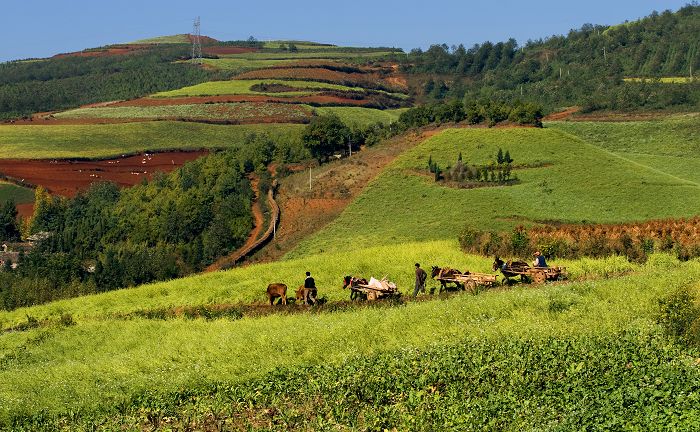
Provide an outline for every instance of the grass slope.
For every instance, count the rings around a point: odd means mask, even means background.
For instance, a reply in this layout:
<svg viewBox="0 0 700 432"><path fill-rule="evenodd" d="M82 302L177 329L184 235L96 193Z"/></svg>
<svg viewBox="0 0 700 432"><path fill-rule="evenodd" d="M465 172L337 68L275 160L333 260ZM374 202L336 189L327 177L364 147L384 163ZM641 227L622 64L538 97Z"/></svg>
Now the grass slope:
<svg viewBox="0 0 700 432"><path fill-rule="evenodd" d="M460 295L437 301L410 303L403 307L363 309L312 315L277 315L253 319L182 320L114 319L113 314L161 305L182 305L260 299L267 281L301 282L304 268L316 273L322 293L334 299L348 295L339 288L340 275L355 271L377 275L386 272L405 288L411 283L411 263L417 260L447 262L482 270L489 264L485 258L463 256L453 241L422 244L406 244L250 267L60 302L0 315L4 327L29 315L40 318L71 314L77 324L69 326L52 326L21 332L3 333L0 337L0 420L6 421L13 416L81 410L85 413L117 406L146 391L154 401L166 397L170 393L217 383L235 384L259 378L281 367L302 367L308 365L338 365L350 358L372 355L398 349L417 349L453 343L466 337L498 341L507 338L559 337L613 334L622 329L644 332L654 331L652 301L663 293L700 276L700 262L681 264L669 257L657 254L644 266L631 265L620 259L571 263L575 275L617 273L626 269L634 272L616 279L582 281L569 284L488 292L478 296Z"/></svg>
<svg viewBox="0 0 700 432"><path fill-rule="evenodd" d="M371 125L378 122L385 123L391 123L397 121L402 112L406 111L406 109L383 110L359 107L318 107L313 110L319 115L328 115L332 114L337 115L346 125L363 126Z"/></svg>
<svg viewBox="0 0 700 432"><path fill-rule="evenodd" d="M299 245L289 256L299 256L369 245L398 243L409 241L454 238L467 225L482 229L508 229L518 224L541 220L557 220L569 222L592 221L606 223L696 215L700 210L700 185L640 164L556 129L511 128L507 129L450 129L430 138L402 155L366 188L365 192L345 210L338 219ZM418 174L427 171L427 161L430 156L442 167L455 162L460 151L467 163L483 164L493 159L499 147L509 150L516 163L545 163L543 167L515 171L522 183L514 186L480 188L467 190L448 188L434 183L430 176ZM609 124L598 124L602 129Z"/></svg>
<svg viewBox="0 0 700 432"><path fill-rule="evenodd" d="M34 198L34 191L28 188L18 186L13 184L7 183L0 181L0 204L10 200L16 204L20 204L33 202Z"/></svg>
<svg viewBox="0 0 700 432"><path fill-rule="evenodd" d="M238 145L249 133L265 133L274 138L294 140L299 139L302 125L281 124L277 125L242 125L228 126L178 122L149 122L100 125L56 125L46 126L24 125L0 125L0 158L28 158L32 159L49 158L103 158L147 150L221 148L226 148Z"/></svg>
<svg viewBox="0 0 700 432"><path fill-rule="evenodd" d="M567 132L595 145L641 164L693 182L700 183L700 123L700 116L695 113L658 120L611 123L589 122L550 122L547 126Z"/></svg>

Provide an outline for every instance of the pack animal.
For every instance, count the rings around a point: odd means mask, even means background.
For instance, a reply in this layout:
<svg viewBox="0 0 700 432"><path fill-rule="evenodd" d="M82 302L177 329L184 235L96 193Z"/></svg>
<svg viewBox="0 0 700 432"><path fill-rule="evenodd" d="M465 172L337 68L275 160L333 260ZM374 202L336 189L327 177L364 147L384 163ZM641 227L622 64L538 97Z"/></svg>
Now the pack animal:
<svg viewBox="0 0 700 432"><path fill-rule="evenodd" d="M359 278L351 276L344 276L343 281L343 289L349 288L351 291L350 297L351 301L362 299L366 300L367 295L355 287L359 285L367 285L368 281L363 278Z"/></svg>
<svg viewBox="0 0 700 432"><path fill-rule="evenodd" d="M522 272L527 270L530 267L529 264L523 261L505 261L496 256L493 263L492 268L494 272L500 270L504 277L504 283L511 277L521 276L521 279L525 279Z"/></svg>
<svg viewBox="0 0 700 432"><path fill-rule="evenodd" d="M448 281L443 280L442 278L452 278L457 275L468 274L470 272L463 273L456 269L448 267L444 267L432 266L431 277L433 279L438 278L441 284L440 292L447 289L447 285ZM459 282L454 282L457 288L464 290L464 285Z"/></svg>
<svg viewBox="0 0 700 432"><path fill-rule="evenodd" d="M287 296L286 298L287 286L282 283L274 283L267 286L267 294L270 305L272 306L277 298L281 298L282 304L285 305L287 304Z"/></svg>
<svg viewBox="0 0 700 432"><path fill-rule="evenodd" d="M305 288L304 285L300 285L297 289L295 293L295 301L298 302L303 301L304 304L315 304L317 300L317 290L310 288Z"/></svg>

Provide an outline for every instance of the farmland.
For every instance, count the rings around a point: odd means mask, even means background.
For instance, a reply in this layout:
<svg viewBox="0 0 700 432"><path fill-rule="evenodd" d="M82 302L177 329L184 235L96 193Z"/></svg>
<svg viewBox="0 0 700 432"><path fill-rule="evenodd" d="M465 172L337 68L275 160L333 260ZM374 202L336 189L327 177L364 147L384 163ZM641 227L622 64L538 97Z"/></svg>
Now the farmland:
<svg viewBox="0 0 700 432"><path fill-rule="evenodd" d="M245 103L191 104L142 107L106 107L84 108L62 112L54 115L56 118L63 119L102 118L107 119L181 119L204 120L221 120L244 123L266 123L270 122L283 123L300 123L306 121L312 113L312 109L299 105L249 102Z"/></svg>
<svg viewBox="0 0 700 432"><path fill-rule="evenodd" d="M208 82L172 91L156 93L153 97L205 96L224 95L230 94L233 95L239 94L244 95L253 94L257 94L273 96L301 96L310 94L316 91L327 90L352 91L364 91L362 88L356 87L355 88L333 84L308 81L257 80L230 80L228 81L216 81ZM291 87L299 90L283 92L275 92L255 91L250 88L256 85L275 85Z"/></svg>
<svg viewBox="0 0 700 432"><path fill-rule="evenodd" d="M319 115L337 115L345 123L349 125L359 125L364 126L380 122L385 123L389 123L397 121L400 115L406 109L381 110L368 108L354 107L318 107L313 110Z"/></svg>
<svg viewBox="0 0 700 432"><path fill-rule="evenodd" d="M700 198L700 188L696 183L635 162L553 128L541 129L516 128L512 129L453 129L442 132L403 154L366 188L338 219L300 244L289 256L311 255L354 245L453 238L467 225L477 229L506 230L520 224L530 224L540 221L580 222L585 221L607 223L696 215ZM468 163L483 164L493 159L498 148L508 149L517 163L532 164L540 167L514 171L520 180L518 185L470 189L455 189L444 187L416 173L426 169L429 157L443 167L455 163L460 152ZM605 123L596 126L603 130L610 125ZM656 127L673 127L662 123Z"/></svg>
<svg viewBox="0 0 700 432"><path fill-rule="evenodd" d="M165 307L262 301L263 287L271 280L285 281L293 286L303 268L313 268L323 295L334 301L348 296L340 287L340 276L345 273L387 274L405 289L410 286L411 274L406 264L416 261L448 263L483 271L491 264L487 258L461 255L454 241L378 247L351 253L325 254L297 260L255 266L54 303L0 314L4 328L26 320L26 316L54 320L68 313L77 322L74 326L41 328L7 335L2 339L2 353L8 362L1 373L0 398L6 402L10 397L19 403L4 407L2 415L31 415L33 406L51 413L80 408L97 413L129 400L148 389L152 401L168 398L168 394L184 387L196 389L215 383L244 383L262 377L282 365L293 368L320 365L335 367L349 358L379 355L399 349L424 349L452 344L461 338L515 342L519 340L614 335L621 329L653 334L653 311L648 305L657 296L684 284L687 277L700 276L698 263L680 264L671 257L656 255L644 266L630 264L621 258L562 262L570 267L573 278L593 278L566 285L553 285L538 289L516 289L473 296L462 295L439 301L412 303L400 308L352 309L331 314L271 316L238 320L176 320L118 319L119 314ZM278 338L291 327L298 335L313 331L312 339ZM567 304L563 312L551 313L554 304ZM382 327L383 333L367 333L361 329ZM626 276L605 280L602 276L630 273ZM51 357L51 366L33 367ZM236 362L219 360L235 356ZM11 391L8 382L16 383ZM42 342L30 343L40 337Z"/></svg>
<svg viewBox="0 0 700 432"><path fill-rule="evenodd" d="M303 125L214 125L163 121L120 124L94 125L62 125L48 126L0 125L0 158L26 158L30 159L53 158L101 158L145 151L214 148L226 148L237 146L249 133L264 133L281 142L298 142Z"/></svg>

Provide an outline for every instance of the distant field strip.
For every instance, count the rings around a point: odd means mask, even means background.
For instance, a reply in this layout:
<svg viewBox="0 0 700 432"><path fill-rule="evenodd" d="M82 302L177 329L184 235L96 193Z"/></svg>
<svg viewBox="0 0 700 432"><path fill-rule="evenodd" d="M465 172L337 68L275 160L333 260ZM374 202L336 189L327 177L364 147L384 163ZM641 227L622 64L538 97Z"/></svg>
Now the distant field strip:
<svg viewBox="0 0 700 432"><path fill-rule="evenodd" d="M181 118L188 119L211 120L252 121L260 119L279 119L279 122L301 122L309 119L312 109L300 105L268 103L260 102L252 102L250 103L226 103L204 104L174 105L143 107L106 107L84 108L62 112L53 115L57 118L69 118L73 119L92 118L119 119L174 119Z"/></svg>
<svg viewBox="0 0 700 432"><path fill-rule="evenodd" d="M349 125L364 126L370 125L378 122L385 123L389 123L397 121L401 113L407 110L405 109L382 110L358 107L318 107L313 109L319 115L327 115L331 114L336 115L345 123Z"/></svg>
<svg viewBox="0 0 700 432"><path fill-rule="evenodd" d="M281 124L255 125L217 125L164 121L119 124L97 125L53 125L49 126L25 125L0 125L0 158L27 158L31 159L84 157L89 158L101 158L149 150L220 148L236 147L241 144L249 133L266 133L274 139L299 140L303 125Z"/></svg>
<svg viewBox="0 0 700 432"><path fill-rule="evenodd" d="M687 83L692 82L698 78L682 77L662 77L660 78L624 78L623 80L626 82L633 82L637 83L642 82L657 82L673 84L683 84Z"/></svg>
<svg viewBox="0 0 700 432"><path fill-rule="evenodd" d="M1 204L7 201L12 201L16 204L29 203L34 201L34 191L31 189L14 185L10 183L6 183L0 180L0 204Z"/></svg>
<svg viewBox="0 0 700 432"><path fill-rule="evenodd" d="M387 56L395 53L388 51L346 52L327 50L323 50L323 52L298 52L294 53L280 52L256 52L236 54L224 54L219 56L223 58L242 58L252 60L285 60L308 59L320 60L329 59L342 59L365 58L378 58Z"/></svg>
<svg viewBox="0 0 700 432"><path fill-rule="evenodd" d="M333 84L308 81L259 80L229 80L227 81L214 81L165 92L155 93L153 97L205 96L226 95L252 95L283 96L300 96L312 94L317 91L328 90L351 91L363 92L364 89L357 87L350 87ZM279 92L259 92L250 89L257 84L278 85L296 88L299 91Z"/></svg>

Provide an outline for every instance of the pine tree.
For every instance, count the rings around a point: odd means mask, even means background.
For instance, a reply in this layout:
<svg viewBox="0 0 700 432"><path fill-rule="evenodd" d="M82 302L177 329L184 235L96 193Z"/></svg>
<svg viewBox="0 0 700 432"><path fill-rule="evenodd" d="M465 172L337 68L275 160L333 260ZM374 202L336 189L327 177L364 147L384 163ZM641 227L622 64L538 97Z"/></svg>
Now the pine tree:
<svg viewBox="0 0 700 432"><path fill-rule="evenodd" d="M504 161L508 164L512 163L513 161L508 150L506 150L504 157Z"/></svg>
<svg viewBox="0 0 700 432"><path fill-rule="evenodd" d="M504 163L504 157L503 152L501 148L498 149L497 158L497 162L499 165L503 163Z"/></svg>

